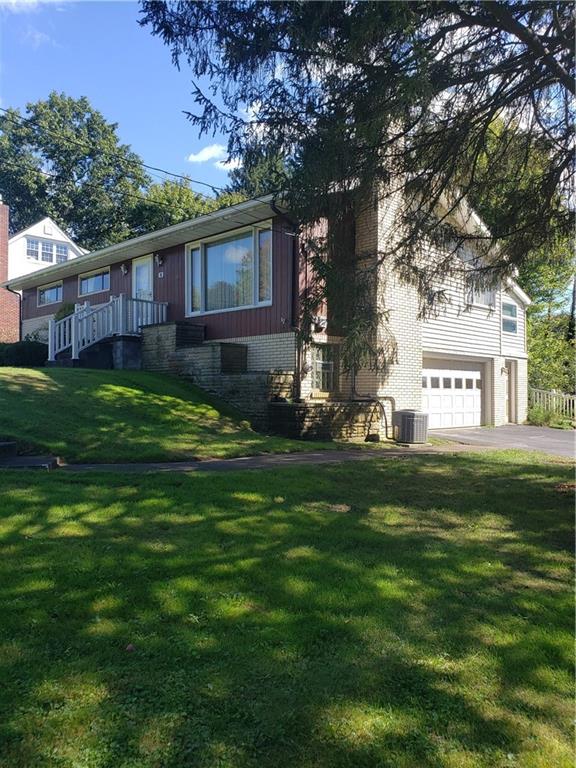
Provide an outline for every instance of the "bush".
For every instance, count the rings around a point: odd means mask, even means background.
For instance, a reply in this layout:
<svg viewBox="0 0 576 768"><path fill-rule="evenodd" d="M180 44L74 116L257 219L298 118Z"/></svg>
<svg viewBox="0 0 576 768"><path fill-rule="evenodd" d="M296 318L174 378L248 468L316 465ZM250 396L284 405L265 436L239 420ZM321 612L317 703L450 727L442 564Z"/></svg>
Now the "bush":
<svg viewBox="0 0 576 768"><path fill-rule="evenodd" d="M74 314L75 310L75 305L71 303L64 303L60 308L54 315L54 320L57 321Z"/></svg>
<svg viewBox="0 0 576 768"><path fill-rule="evenodd" d="M48 349L47 345L37 341L29 340L22 341L10 344L0 344L0 366L31 367L37 367L45 365L48 355Z"/></svg>
<svg viewBox="0 0 576 768"><path fill-rule="evenodd" d="M555 413L540 406L535 405L529 408L527 418L528 423L535 426L546 426L563 429L569 429L573 426L569 418Z"/></svg>

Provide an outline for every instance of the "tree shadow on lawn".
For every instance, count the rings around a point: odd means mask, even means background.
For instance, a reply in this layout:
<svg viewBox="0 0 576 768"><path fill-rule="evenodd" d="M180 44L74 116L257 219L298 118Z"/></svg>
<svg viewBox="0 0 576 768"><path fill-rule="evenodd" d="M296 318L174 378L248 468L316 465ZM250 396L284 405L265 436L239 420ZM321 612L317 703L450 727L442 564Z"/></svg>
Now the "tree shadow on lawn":
<svg viewBox="0 0 576 768"><path fill-rule="evenodd" d="M1 382L0 400L3 433L28 444L31 451L54 451L69 461L100 461L111 462L117 460L174 460L210 456L240 455L270 448L270 438L252 431L237 411L194 386L175 377L144 372L44 369L35 371L26 370ZM46 407L47 396L50 400L50 407Z"/></svg>
<svg viewBox="0 0 576 768"><path fill-rule="evenodd" d="M6 475L1 556L2 655L0 766L115 766L401 766L422 767L515 764L518 755L549 751L551 766L572 760L566 724L571 698L570 504L552 489L569 473L566 465L503 463L496 458L465 456L229 475L155 476Z"/></svg>

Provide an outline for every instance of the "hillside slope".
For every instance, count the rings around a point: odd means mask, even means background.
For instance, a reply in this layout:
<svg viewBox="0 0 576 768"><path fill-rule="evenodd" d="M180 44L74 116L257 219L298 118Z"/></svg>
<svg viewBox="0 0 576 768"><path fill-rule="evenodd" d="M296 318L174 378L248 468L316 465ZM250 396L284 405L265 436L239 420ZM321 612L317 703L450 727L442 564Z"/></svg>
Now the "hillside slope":
<svg viewBox="0 0 576 768"><path fill-rule="evenodd" d="M136 371L112 371L55 368L47 369L0 368L0 438L16 439L23 451L48 452L61 456L70 462L113 462L172 461L213 457L234 457L261 453L311 450L310 443L266 436L256 433L230 409L207 396L202 390L172 376Z"/></svg>

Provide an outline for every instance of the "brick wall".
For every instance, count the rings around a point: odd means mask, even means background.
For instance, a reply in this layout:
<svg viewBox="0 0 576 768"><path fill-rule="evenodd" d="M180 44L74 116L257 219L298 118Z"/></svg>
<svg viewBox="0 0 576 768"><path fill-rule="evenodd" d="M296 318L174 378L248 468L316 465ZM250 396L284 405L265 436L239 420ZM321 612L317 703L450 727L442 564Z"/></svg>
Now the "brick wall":
<svg viewBox="0 0 576 768"><path fill-rule="evenodd" d="M20 302L19 297L6 289L0 287L0 342L9 343L18 341L20 337ZM9 228L9 207L0 202L0 284L8 279L8 250Z"/></svg>

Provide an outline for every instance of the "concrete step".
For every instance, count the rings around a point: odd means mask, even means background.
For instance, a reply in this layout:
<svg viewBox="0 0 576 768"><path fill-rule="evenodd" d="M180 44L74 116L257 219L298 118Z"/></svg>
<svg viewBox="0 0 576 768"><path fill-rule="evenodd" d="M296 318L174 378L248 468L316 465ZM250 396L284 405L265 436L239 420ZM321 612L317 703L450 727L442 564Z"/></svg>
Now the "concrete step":
<svg viewBox="0 0 576 768"><path fill-rule="evenodd" d="M15 441L8 441L0 440L0 459L15 456L17 451L17 445Z"/></svg>
<svg viewBox="0 0 576 768"><path fill-rule="evenodd" d="M58 457L50 456L10 456L0 458L0 469L36 469L51 470L56 469L59 465L59 461Z"/></svg>

